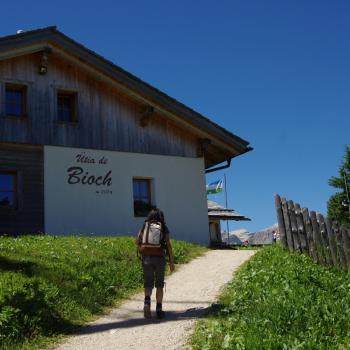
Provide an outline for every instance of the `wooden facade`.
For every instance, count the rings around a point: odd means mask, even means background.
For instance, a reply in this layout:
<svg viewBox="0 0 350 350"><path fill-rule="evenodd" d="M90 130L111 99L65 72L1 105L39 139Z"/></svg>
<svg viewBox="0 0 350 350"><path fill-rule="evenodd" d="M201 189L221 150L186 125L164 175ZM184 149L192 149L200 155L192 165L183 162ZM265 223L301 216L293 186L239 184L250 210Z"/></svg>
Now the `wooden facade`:
<svg viewBox="0 0 350 350"><path fill-rule="evenodd" d="M61 146L144 153L193 157L197 157L198 147L198 141L196 137L167 119L158 112L151 116L147 126L142 126L141 122L146 106L135 103L116 89L104 83L99 81L80 69L56 57L52 57L46 75L38 75L38 62L41 54L33 54L0 61L1 103L0 141L5 142L12 142L28 144L41 144ZM4 107L4 91L6 83L12 83L23 84L27 86L27 117L6 117ZM72 91L76 93L77 101L77 123L66 123L57 121L57 91Z"/></svg>

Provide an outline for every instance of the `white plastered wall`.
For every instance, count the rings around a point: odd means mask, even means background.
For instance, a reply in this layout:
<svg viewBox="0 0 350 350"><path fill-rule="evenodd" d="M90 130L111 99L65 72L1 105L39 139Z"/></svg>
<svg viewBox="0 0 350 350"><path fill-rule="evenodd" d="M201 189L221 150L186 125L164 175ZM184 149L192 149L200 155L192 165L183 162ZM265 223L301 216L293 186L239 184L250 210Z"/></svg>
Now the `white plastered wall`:
<svg viewBox="0 0 350 350"><path fill-rule="evenodd" d="M135 235L145 219L135 217L133 209L133 190L132 181L134 177L148 178L152 179L152 189L153 203L164 211L167 224L173 238L209 245L209 230L205 183L204 162L203 158L191 158L133 153L91 150L74 148L44 146L44 153L45 219L45 231L50 234L61 235L81 234L88 235ZM68 183L69 174L67 170L72 167L79 167L83 169L80 179L87 174L86 181L89 176L99 177L99 187L95 184ZM103 178L111 170L111 186L102 185ZM77 162L77 156L82 155L95 162L89 162L85 163ZM70 182L77 182L79 178L73 177ZM103 158L107 163L98 162Z"/></svg>

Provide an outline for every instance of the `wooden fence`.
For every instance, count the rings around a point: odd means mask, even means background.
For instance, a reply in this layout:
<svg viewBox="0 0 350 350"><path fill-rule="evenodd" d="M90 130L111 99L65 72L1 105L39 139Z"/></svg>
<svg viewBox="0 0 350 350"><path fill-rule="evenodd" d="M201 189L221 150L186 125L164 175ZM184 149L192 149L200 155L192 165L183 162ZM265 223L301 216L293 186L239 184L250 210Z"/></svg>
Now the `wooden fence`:
<svg viewBox="0 0 350 350"><path fill-rule="evenodd" d="M339 268L350 270L350 230L339 226L336 222L332 222L329 218L324 218L324 216L313 211L309 212L307 208L301 209L300 204L294 204L293 201L282 198L277 194L275 197L275 204L277 215L280 237L283 247L287 249L291 252L298 252L305 253L311 256L314 262L326 265L333 265Z"/></svg>

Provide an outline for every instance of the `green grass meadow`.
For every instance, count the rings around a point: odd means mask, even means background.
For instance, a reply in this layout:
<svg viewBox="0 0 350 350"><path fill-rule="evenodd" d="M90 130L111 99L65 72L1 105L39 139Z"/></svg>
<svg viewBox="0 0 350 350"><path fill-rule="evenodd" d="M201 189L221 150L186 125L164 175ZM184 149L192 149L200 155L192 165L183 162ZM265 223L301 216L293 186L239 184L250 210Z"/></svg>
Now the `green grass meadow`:
<svg viewBox="0 0 350 350"><path fill-rule="evenodd" d="M142 287L142 270L140 261L137 256L133 237L60 237L44 236L24 236L16 238L0 237L0 349L36 349L51 343L61 335L70 333L77 327L138 290ZM181 264L205 252L207 248L179 241L172 241L176 264Z"/></svg>
<svg viewBox="0 0 350 350"><path fill-rule="evenodd" d="M257 251L254 257L240 269L234 280L226 287L219 301L208 318L201 320L197 323L195 332L191 340L193 348L197 350L220 349L327 349L337 349L341 350L350 349L350 273L314 264L307 256L298 254L290 254L277 245Z"/></svg>

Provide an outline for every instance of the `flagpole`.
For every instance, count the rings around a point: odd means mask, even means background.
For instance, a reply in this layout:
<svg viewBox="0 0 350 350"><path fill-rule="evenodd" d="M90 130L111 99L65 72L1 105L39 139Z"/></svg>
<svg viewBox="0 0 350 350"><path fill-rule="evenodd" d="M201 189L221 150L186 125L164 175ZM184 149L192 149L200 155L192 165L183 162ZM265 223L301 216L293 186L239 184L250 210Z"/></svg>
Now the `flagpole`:
<svg viewBox="0 0 350 350"><path fill-rule="evenodd" d="M227 190L226 173L224 173L225 190L225 204L226 208L228 208L227 191ZM229 224L228 220L226 220L227 228L227 240L229 246Z"/></svg>

